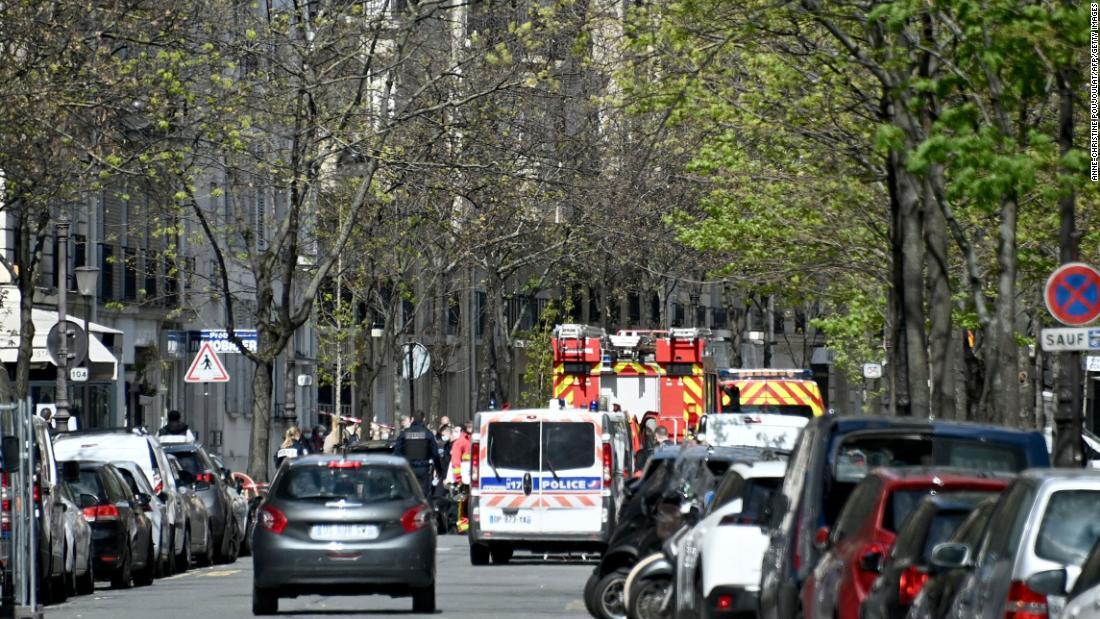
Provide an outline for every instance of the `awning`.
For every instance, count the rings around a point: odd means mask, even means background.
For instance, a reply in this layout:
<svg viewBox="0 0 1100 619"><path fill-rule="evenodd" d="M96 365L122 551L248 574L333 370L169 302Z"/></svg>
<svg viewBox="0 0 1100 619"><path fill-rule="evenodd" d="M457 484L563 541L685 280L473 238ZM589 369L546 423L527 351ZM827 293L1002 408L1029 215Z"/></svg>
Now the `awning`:
<svg viewBox="0 0 1100 619"><path fill-rule="evenodd" d="M110 351L95 334L121 334L121 331L96 323L88 323L89 336L88 341L88 363L93 378L117 380L118 375L117 360ZM0 308L0 363L16 363L18 359L20 325L18 307L5 302ZM52 363L46 344L49 331L58 322L58 315L56 311L34 308L31 315L35 326L31 363ZM70 320L82 326L85 322L77 316L70 316Z"/></svg>

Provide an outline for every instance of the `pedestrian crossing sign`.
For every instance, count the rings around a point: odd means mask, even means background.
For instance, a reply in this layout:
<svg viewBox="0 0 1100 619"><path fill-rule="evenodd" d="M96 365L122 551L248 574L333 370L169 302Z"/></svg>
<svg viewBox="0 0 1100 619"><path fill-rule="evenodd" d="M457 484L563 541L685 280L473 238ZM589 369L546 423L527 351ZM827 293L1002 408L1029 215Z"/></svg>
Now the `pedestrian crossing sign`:
<svg viewBox="0 0 1100 619"><path fill-rule="evenodd" d="M203 342L185 377L185 382L192 383L205 383L209 382L218 383L229 382L230 378L223 365L213 348L211 342Z"/></svg>

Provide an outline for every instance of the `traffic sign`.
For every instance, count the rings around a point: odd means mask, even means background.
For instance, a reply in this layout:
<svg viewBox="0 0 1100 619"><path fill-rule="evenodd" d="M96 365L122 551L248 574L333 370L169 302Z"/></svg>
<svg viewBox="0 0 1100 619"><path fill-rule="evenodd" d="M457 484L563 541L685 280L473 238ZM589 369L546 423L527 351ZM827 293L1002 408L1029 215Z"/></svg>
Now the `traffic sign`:
<svg viewBox="0 0 1100 619"><path fill-rule="evenodd" d="M221 383L228 382L230 378L210 342L204 342L185 376L185 382L192 383L204 383L208 382Z"/></svg>
<svg viewBox="0 0 1100 619"><path fill-rule="evenodd" d="M1088 264L1076 262L1064 264L1054 271L1046 282L1044 297L1048 310L1055 319L1069 326L1079 326L1088 324L1100 316L1100 272Z"/></svg>
<svg viewBox="0 0 1100 619"><path fill-rule="evenodd" d="M87 334L78 324L70 320L63 322L56 322L47 335L47 349L51 360L56 366L60 366L59 351L63 331L66 331L68 336L66 346L69 367L85 362L88 346Z"/></svg>
<svg viewBox="0 0 1100 619"><path fill-rule="evenodd" d="M424 345L414 342L405 345L405 349L402 359L401 369L403 378L409 381L410 367L412 370L412 379L417 379L423 376L428 370L430 366L430 355L428 350Z"/></svg>
<svg viewBox="0 0 1100 619"><path fill-rule="evenodd" d="M863 365L863 377L869 379L878 379L882 377L882 365L877 363L868 363Z"/></svg>
<svg viewBox="0 0 1100 619"><path fill-rule="evenodd" d="M1050 352L1055 351L1079 351L1100 350L1100 328L1050 328L1041 330L1040 338L1042 350Z"/></svg>
<svg viewBox="0 0 1100 619"><path fill-rule="evenodd" d="M74 382L86 382L89 377L89 371L87 367L75 367L69 369L70 379Z"/></svg>
<svg viewBox="0 0 1100 619"><path fill-rule="evenodd" d="M1086 357L1086 370L1089 372L1100 372L1100 356L1094 355L1090 355Z"/></svg>

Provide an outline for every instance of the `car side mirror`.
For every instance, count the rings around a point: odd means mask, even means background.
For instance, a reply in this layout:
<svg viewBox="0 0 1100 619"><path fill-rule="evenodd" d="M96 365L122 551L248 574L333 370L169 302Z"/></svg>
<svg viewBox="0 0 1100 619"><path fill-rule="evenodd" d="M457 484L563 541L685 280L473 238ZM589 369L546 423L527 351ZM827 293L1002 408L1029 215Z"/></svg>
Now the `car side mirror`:
<svg viewBox="0 0 1100 619"><path fill-rule="evenodd" d="M20 465L19 443L15 436L3 436L0 440L0 471L7 473L14 473L19 471Z"/></svg>
<svg viewBox="0 0 1100 619"><path fill-rule="evenodd" d="M831 546L831 532L828 526L821 526L815 531L813 543L814 547L819 551L824 552Z"/></svg>
<svg viewBox="0 0 1100 619"><path fill-rule="evenodd" d="M152 501L152 497L146 493L140 492L135 495L136 502L143 507L151 506Z"/></svg>
<svg viewBox="0 0 1100 619"><path fill-rule="evenodd" d="M169 496L167 492L163 491L157 494L157 498L162 502L167 503L169 499Z"/></svg>
<svg viewBox="0 0 1100 619"><path fill-rule="evenodd" d="M1036 573L1027 578L1026 585L1033 591L1042 595L1055 596L1062 596L1066 595L1067 586L1067 571L1064 567L1059 569L1047 570Z"/></svg>
<svg viewBox="0 0 1100 619"><path fill-rule="evenodd" d="M97 498L93 495L85 493L79 494L79 504L82 509L96 506L99 502Z"/></svg>
<svg viewBox="0 0 1100 619"><path fill-rule="evenodd" d="M72 461L66 461L62 463L61 469L63 482L72 483L78 482L80 478L80 466L78 462Z"/></svg>
<svg viewBox="0 0 1100 619"><path fill-rule="evenodd" d="M866 552L860 557L859 566L863 572L880 574L883 570L884 554L880 551Z"/></svg>
<svg viewBox="0 0 1100 619"><path fill-rule="evenodd" d="M971 563L971 550L969 546L965 544L956 542L945 542L935 546L931 554L930 561L934 567L945 570L964 568L969 567Z"/></svg>

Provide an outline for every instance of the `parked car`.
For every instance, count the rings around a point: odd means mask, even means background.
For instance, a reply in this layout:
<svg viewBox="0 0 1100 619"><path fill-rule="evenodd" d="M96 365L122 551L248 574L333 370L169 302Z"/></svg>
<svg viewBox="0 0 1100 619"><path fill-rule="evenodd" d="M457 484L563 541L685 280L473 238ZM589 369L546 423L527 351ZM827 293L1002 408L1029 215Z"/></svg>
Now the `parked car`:
<svg viewBox="0 0 1100 619"><path fill-rule="evenodd" d="M173 549L168 554L168 558L158 561L159 576L171 575L177 572L176 555L174 551L174 543L171 539L170 527L167 523L167 506L152 489L144 474L136 463L124 461L112 462L122 475L128 486L134 495L146 495L150 497L149 501L143 504L143 509L152 522L153 530L154 546L159 538L163 549ZM163 538L162 533L169 536Z"/></svg>
<svg viewBox="0 0 1100 619"><path fill-rule="evenodd" d="M54 447L60 459L111 462L115 463L130 462L133 466L128 469L140 471L154 499L151 514L154 530L154 544L156 549L158 572L165 575L188 568L186 564L177 567L183 551L186 521L184 499L173 485L165 482L168 466L167 455L156 437L142 429L115 428L91 430L58 434L54 439Z"/></svg>
<svg viewBox="0 0 1100 619"><path fill-rule="evenodd" d="M237 528L237 521L233 511L233 503L228 491L227 485L217 466L206 451L200 444L187 442L185 437L165 436L165 440L181 439L185 442L165 442L165 451L177 458L181 467L192 476L191 486L206 505L210 515L210 529L213 535L214 561L218 563L229 563L235 561L239 553L240 542L243 530Z"/></svg>
<svg viewBox="0 0 1100 619"><path fill-rule="evenodd" d="M1100 618L1100 540L1093 547L1081 567L1080 573L1075 580L1067 596L1066 605L1058 619L1095 619Z"/></svg>
<svg viewBox="0 0 1100 619"><path fill-rule="evenodd" d="M72 493L65 483L57 485L57 491L63 500L66 544L66 581L69 595L85 595L94 592L94 574L91 527L84 517L77 498Z"/></svg>
<svg viewBox="0 0 1100 619"><path fill-rule="evenodd" d="M869 593L872 584L882 571L885 561L904 522L923 498L931 494L943 495L961 491L997 493L1008 484L1007 478L950 469L914 467L910 468L879 468L867 474L855 488L832 530L824 526L815 531L815 545L824 553L802 590L803 616L809 619L858 619L860 606Z"/></svg>
<svg viewBox="0 0 1100 619"><path fill-rule="evenodd" d="M210 513L205 503L193 487L195 480L193 475L183 470L175 456L168 454L168 458L171 475L170 480L180 493L184 500L186 524L182 554L177 559L177 565L182 565L187 570L193 562L205 567L213 563L214 544L210 524L211 520Z"/></svg>
<svg viewBox="0 0 1100 619"><path fill-rule="evenodd" d="M860 609L860 619L904 619L917 596L929 578L932 547L948 540L978 505L996 495L989 493L945 493L927 496L917 505L900 529L880 575L874 582Z"/></svg>
<svg viewBox="0 0 1100 619"><path fill-rule="evenodd" d="M147 495L134 495L119 470L110 463L91 461L69 461L64 463L65 480L73 494L79 497L85 519L91 524L94 554L94 567L97 578L108 578L114 588L128 588L132 584L143 586L152 584L156 568L155 552L151 519L146 516L143 508L151 498Z"/></svg>
<svg viewBox="0 0 1100 619"><path fill-rule="evenodd" d="M432 523L432 510L406 461L400 457L369 455L311 455L285 461L260 509L260 517L253 542L253 614L264 615L277 613L279 598L313 594L332 595L386 594L394 597L411 595L414 612L435 612L436 533Z"/></svg>
<svg viewBox="0 0 1100 619"><path fill-rule="evenodd" d="M251 545L259 507L267 491L267 483L256 483L251 477L244 473L235 470L232 474L234 480L248 504L248 509L245 528L240 551L241 556L251 556Z"/></svg>
<svg viewBox="0 0 1100 619"><path fill-rule="evenodd" d="M952 567L973 566L952 602L947 616L962 619L1000 619L1010 616L1057 616L1064 603L1067 568L1079 568L1100 536L1100 470L1049 469L1025 472L1005 490L976 549L960 544L941 544L934 549L933 558L943 565Z"/></svg>
<svg viewBox="0 0 1100 619"><path fill-rule="evenodd" d="M243 484L234 477L232 470L226 467L220 458L216 456L210 456L225 484L225 489L229 499L237 533L239 539L237 543L237 555L242 554L242 550L247 543L245 533L249 531L248 521L249 515L249 504L242 491Z"/></svg>
<svg viewBox="0 0 1100 619"><path fill-rule="evenodd" d="M951 567L938 564L933 552L930 556L929 578L916 597L907 614L908 619L931 619L944 616L948 605L961 585L968 571L967 567ZM962 543L972 548L977 546L988 523L990 516L997 501L997 497L988 497L977 506L945 543Z"/></svg>
<svg viewBox="0 0 1100 619"><path fill-rule="evenodd" d="M758 603L761 561L768 544L767 530L762 526L765 508L780 486L786 470L786 463L783 459L750 463L735 463L722 479L703 518L685 538L683 551L677 556L675 598L675 615L683 619L698 617L730 617L755 613Z"/></svg>
<svg viewBox="0 0 1100 619"><path fill-rule="evenodd" d="M769 509L770 539L762 570L760 611L763 619L785 619L798 616L802 586L817 564L821 551L814 544L816 531L823 527L831 528L855 485L872 469L881 466L952 466L992 471L1015 472L1031 467L1049 467L1050 459L1042 434L961 422L933 421L911 418L883 418L867 416L830 416L813 418L803 431L792 456L782 490Z"/></svg>

